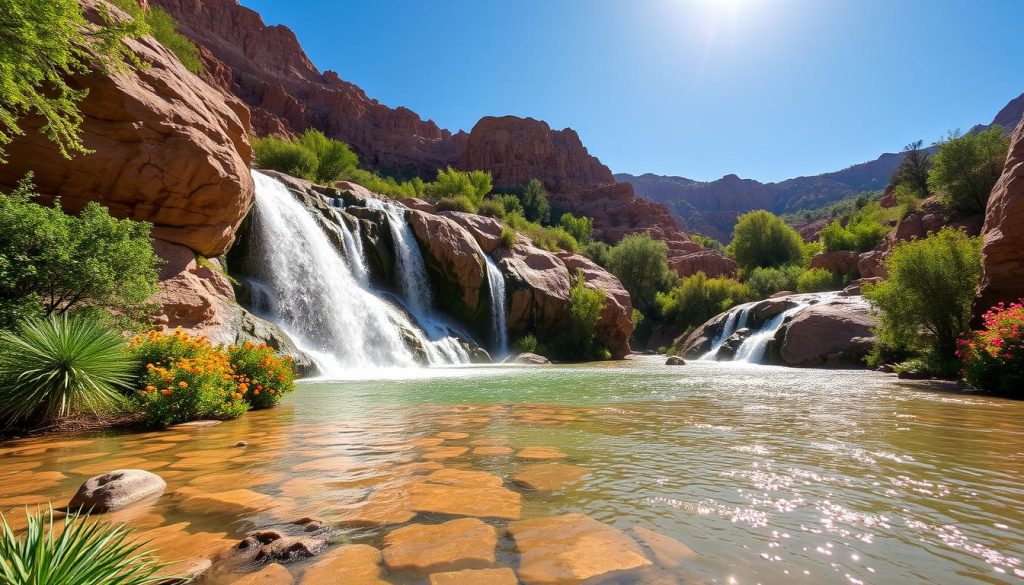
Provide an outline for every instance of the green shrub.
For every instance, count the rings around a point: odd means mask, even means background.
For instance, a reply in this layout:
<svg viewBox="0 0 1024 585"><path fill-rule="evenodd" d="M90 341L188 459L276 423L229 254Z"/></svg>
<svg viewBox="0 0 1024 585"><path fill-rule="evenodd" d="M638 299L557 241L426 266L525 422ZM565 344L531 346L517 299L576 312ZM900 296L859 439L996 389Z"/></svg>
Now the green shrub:
<svg viewBox="0 0 1024 585"><path fill-rule="evenodd" d="M814 268L802 272L797 279L797 292L804 293L830 291L839 289L842 285L842 275L838 275L829 270L822 268Z"/></svg>
<svg viewBox="0 0 1024 585"><path fill-rule="evenodd" d="M125 356L122 335L88 316L71 316L64 315L45 319L27 319L14 331L0 331L0 420L9 425L23 423L48 423L63 417L88 412L95 413L112 410L121 404L121 391L129 388L136 363Z"/></svg>
<svg viewBox="0 0 1024 585"><path fill-rule="evenodd" d="M372 172L357 168L349 171L343 179L360 185L375 193L396 199L419 197L424 196L425 184L418 177L408 181L400 182L392 177L382 177Z"/></svg>
<svg viewBox="0 0 1024 585"><path fill-rule="evenodd" d="M517 234L515 230L507 226L503 226L500 241L500 245L505 248L510 248L516 245L517 241Z"/></svg>
<svg viewBox="0 0 1024 585"><path fill-rule="evenodd" d="M437 207L439 211L453 211L471 213L475 213L476 209L470 199L465 196L460 196L441 198L437 203Z"/></svg>
<svg viewBox="0 0 1024 585"><path fill-rule="evenodd" d="M950 132L945 139L938 143L939 151L932 158L932 164L928 174L928 185L932 192L941 194L943 204L953 214L969 214L983 212L992 189L1002 172L1009 148L1009 139L1003 135L1001 126L995 125L985 131L961 135L958 131Z"/></svg>
<svg viewBox="0 0 1024 585"><path fill-rule="evenodd" d="M578 270L570 292L570 327L551 342L549 352L559 359L572 360L585 359L599 359L607 357L607 350L596 341L596 328L605 305L606 295L603 290L595 290L587 287L581 271Z"/></svg>
<svg viewBox="0 0 1024 585"><path fill-rule="evenodd" d="M532 229L527 229L527 234L536 246L548 251L553 252L563 251L575 253L579 250L578 244L573 236L560 227L549 228L533 224Z"/></svg>
<svg viewBox="0 0 1024 585"><path fill-rule="evenodd" d="M438 170L435 182L426 184L424 193L429 197L437 200L448 199L457 199L462 196L469 201L474 211L492 189L492 182L490 173L479 171L464 172L450 167Z"/></svg>
<svg viewBox="0 0 1024 585"><path fill-rule="evenodd" d="M540 180L533 178L520 190L519 199L524 212L524 216L531 221L542 224L546 224L550 219L550 213L551 209L547 193Z"/></svg>
<svg viewBox="0 0 1024 585"><path fill-rule="evenodd" d="M677 329L682 330L699 325L718 314L736 305L753 300L749 287L733 279L725 278L708 278L702 271L691 276L684 278L669 292L656 294L656 305L663 322Z"/></svg>
<svg viewBox="0 0 1024 585"><path fill-rule="evenodd" d="M920 197L926 197L928 193L928 175L932 164L931 157L923 148L923 141L919 140L904 147L900 165L890 178L890 183L906 189Z"/></svg>
<svg viewBox="0 0 1024 585"><path fill-rule="evenodd" d="M503 216L515 214L525 217L525 213L518 196L514 194L497 194L493 196L491 200L503 206Z"/></svg>
<svg viewBox="0 0 1024 585"><path fill-rule="evenodd" d="M477 211L481 215L494 218L501 219L505 216L505 207L499 202L489 199L481 202Z"/></svg>
<svg viewBox="0 0 1024 585"><path fill-rule="evenodd" d="M150 6L145 12L145 21L149 29L149 33L165 47L173 53L187 70L193 73L200 73L205 69L198 47L190 40L178 32L178 25L172 16L163 9L157 6ZM132 2L135 0L126 0Z"/></svg>
<svg viewBox="0 0 1024 585"><path fill-rule="evenodd" d="M803 240L797 232L772 213L762 210L749 212L740 216L735 227L733 240L725 250L743 269L750 270L760 267L776 267L799 264L803 261Z"/></svg>
<svg viewBox="0 0 1024 585"><path fill-rule="evenodd" d="M585 216L581 217L576 217L572 214L567 212L560 217L559 226L579 243L585 245L591 242L593 231L593 219Z"/></svg>
<svg viewBox="0 0 1024 585"><path fill-rule="evenodd" d="M167 577L155 574L165 567L134 536L133 530L125 525L115 525L90 519L87 514L77 511L69 511L62 521L55 519L52 507L46 512L37 509L33 514L26 509L27 527L18 535L1 514L2 531L0 538L0 583L15 585L95 585L104 584L127 585L147 585L165 582Z"/></svg>
<svg viewBox="0 0 1024 585"><path fill-rule="evenodd" d="M312 181L322 184L331 184L349 175L356 167L359 161L357 156L346 143L328 138L321 132L308 128L297 141L312 153L317 161L313 174Z"/></svg>
<svg viewBox="0 0 1024 585"><path fill-rule="evenodd" d="M724 245L716 239L700 234L690 234L690 239L706 248L717 250L724 250Z"/></svg>
<svg viewBox="0 0 1024 585"><path fill-rule="evenodd" d="M316 155L307 147L299 143L273 136L262 137L251 140L254 153L254 165L258 168L270 169L312 181L316 179L316 173L318 162Z"/></svg>
<svg viewBox="0 0 1024 585"><path fill-rule="evenodd" d="M0 329L13 326L20 318L86 312L97 318L115 320L120 327L132 328L147 320L154 307L151 298L157 291L157 268L161 262L154 252L150 238L151 224L112 218L106 208L92 201L76 216L64 214L59 206L47 207L31 202L35 195L29 175L10 196L0 193Z"/></svg>
<svg viewBox="0 0 1024 585"><path fill-rule="evenodd" d="M539 345L537 338L531 334L527 334L519 339L514 343L514 347L521 353L537 353Z"/></svg>
<svg viewBox="0 0 1024 585"><path fill-rule="evenodd" d="M227 354L234 373L235 381L239 383L237 389L243 393L243 399L253 409L257 410L273 407L287 394L295 390L295 375L291 356L281 356L265 344L246 343L228 347Z"/></svg>
<svg viewBox="0 0 1024 585"><path fill-rule="evenodd" d="M607 267L620 281L632 297L634 306L645 312L654 306L655 296L659 291L665 291L674 286L679 277L669 268L667 261L667 243L654 239L647 233L628 235L610 250Z"/></svg>
<svg viewBox="0 0 1024 585"><path fill-rule="evenodd" d="M871 207L866 207L850 218L845 226L838 220L832 222L821 231L820 239L825 251L830 252L844 250L859 252L865 252L874 249L888 232L889 228L881 223L876 217L868 212L880 211L881 207L876 203L870 203Z"/></svg>
<svg viewBox="0 0 1024 585"><path fill-rule="evenodd" d="M798 287L798 279L804 270L799 266L792 265L783 267L766 267L756 268L750 272L745 281L752 296L756 299L766 298L778 292L787 291L795 292Z"/></svg>
<svg viewBox="0 0 1024 585"><path fill-rule="evenodd" d="M1024 304L1020 300L1007 306L1001 302L983 315L983 329L973 332L958 341L957 357L961 359L965 380L974 387L999 392L1014 398L1024 398Z"/></svg>
<svg viewBox="0 0 1024 585"><path fill-rule="evenodd" d="M611 251L612 247L607 243L599 241L595 241L587 244L582 251L583 255L600 266L607 269L609 265L611 256Z"/></svg>
<svg viewBox="0 0 1024 585"><path fill-rule="evenodd" d="M981 270L980 241L952 228L945 228L923 239L898 243L884 262L890 278L875 286L868 287L864 295L881 310L879 334L879 347L897 348L926 357L937 375L951 375L957 370L954 356L958 337L969 328L972 305Z"/></svg>

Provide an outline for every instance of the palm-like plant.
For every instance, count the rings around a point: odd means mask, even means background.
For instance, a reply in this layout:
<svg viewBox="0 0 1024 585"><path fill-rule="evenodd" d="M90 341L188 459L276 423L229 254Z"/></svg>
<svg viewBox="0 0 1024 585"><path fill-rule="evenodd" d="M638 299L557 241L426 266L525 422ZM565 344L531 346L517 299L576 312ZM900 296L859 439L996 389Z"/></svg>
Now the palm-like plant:
<svg viewBox="0 0 1024 585"><path fill-rule="evenodd" d="M102 522L88 521L88 514L70 513L55 526L52 507L46 512L39 510L27 514L27 527L20 539L1 514L2 530L0 537L0 583L6 585L143 585L161 582L166 578L155 573L164 567L142 543L132 540L133 530L122 525L116 526Z"/></svg>
<svg viewBox="0 0 1024 585"><path fill-rule="evenodd" d="M125 342L121 335L93 319L77 316L62 315L45 319L27 319L14 331L0 332L0 422L11 424L29 421L46 423L68 415L89 411L95 413L115 406L123 399L119 389L129 387L136 364L125 352Z"/></svg>

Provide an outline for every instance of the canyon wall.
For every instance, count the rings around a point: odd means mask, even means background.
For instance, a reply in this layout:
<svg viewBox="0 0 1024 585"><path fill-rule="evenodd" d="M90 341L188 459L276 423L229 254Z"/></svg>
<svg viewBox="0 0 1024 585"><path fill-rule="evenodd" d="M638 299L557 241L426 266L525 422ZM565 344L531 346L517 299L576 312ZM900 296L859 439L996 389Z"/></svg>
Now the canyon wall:
<svg viewBox="0 0 1024 585"><path fill-rule="evenodd" d="M994 188L988 203L982 232L983 240L983 274L975 313L979 314L1000 302L1010 303L1024 297L1024 120L1013 133L1010 151L1001 177Z"/></svg>

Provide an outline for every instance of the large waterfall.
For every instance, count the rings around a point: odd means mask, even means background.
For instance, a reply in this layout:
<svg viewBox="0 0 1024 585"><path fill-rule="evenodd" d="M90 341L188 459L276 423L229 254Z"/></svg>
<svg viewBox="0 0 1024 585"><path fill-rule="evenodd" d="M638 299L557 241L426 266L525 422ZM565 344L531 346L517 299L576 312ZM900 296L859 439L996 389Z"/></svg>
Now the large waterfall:
<svg viewBox="0 0 1024 585"><path fill-rule="evenodd" d="M339 221L345 257L334 246L310 211L290 194L282 183L268 176L253 171L256 188L253 231L255 239L253 252L258 260L253 275L254 309L282 327L302 349L311 355L326 376L347 376L355 369L416 366L417 360L407 341L411 337L423 350L430 365L468 362L468 354L443 322L429 313L430 299L422 258L406 237L394 237L409 313L370 290L359 234L344 221ZM389 212L391 230L400 233L405 218L393 218ZM408 282L420 278L423 285Z"/></svg>

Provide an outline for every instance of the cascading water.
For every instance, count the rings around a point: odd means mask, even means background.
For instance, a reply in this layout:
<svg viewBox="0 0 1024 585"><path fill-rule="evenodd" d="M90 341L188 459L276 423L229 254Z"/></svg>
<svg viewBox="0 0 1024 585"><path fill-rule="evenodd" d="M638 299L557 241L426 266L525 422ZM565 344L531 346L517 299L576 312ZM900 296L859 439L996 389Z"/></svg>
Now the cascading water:
<svg viewBox="0 0 1024 585"><path fill-rule="evenodd" d="M721 332L712 341L711 349L699 359L703 360L713 360L724 343L737 331L746 327L749 316L750 306L744 306L732 310L729 314Z"/></svg>
<svg viewBox="0 0 1024 585"><path fill-rule="evenodd" d="M416 366L416 358L405 342L403 333L413 335L423 346L430 365L468 362L466 353L454 337L428 335L411 322L405 312L372 293L361 280L365 272L365 265L355 236L345 222L341 222L348 261L342 257L306 207L291 196L283 184L268 176L253 172L256 189L253 232L256 237L253 250L258 259L253 288L255 308L284 329L302 349L311 355L326 376L345 376L355 369Z"/></svg>
<svg viewBox="0 0 1024 585"><path fill-rule="evenodd" d="M405 210L390 202L369 198L366 202L368 208L380 210L385 213L394 244L397 271L406 306L420 326L425 335L421 340L428 355L433 360L443 360L450 363L469 363L469 355L456 338L452 336L449 326L432 312L433 298L426 267L419 245L411 228L405 219Z"/></svg>
<svg viewBox="0 0 1024 585"><path fill-rule="evenodd" d="M737 350L733 361L757 364L762 362L768 343L774 338L776 333L788 317L797 313L809 305L802 303L797 306L776 315L763 324L761 328L755 333L750 334L743 342Z"/></svg>
<svg viewBox="0 0 1024 585"><path fill-rule="evenodd" d="M484 254L487 265L487 275L491 300L492 322L492 331L495 338L495 345L493 349L496 357L502 357L508 354L507 312L508 308L506 296L506 286L504 276L493 260L488 255Z"/></svg>

